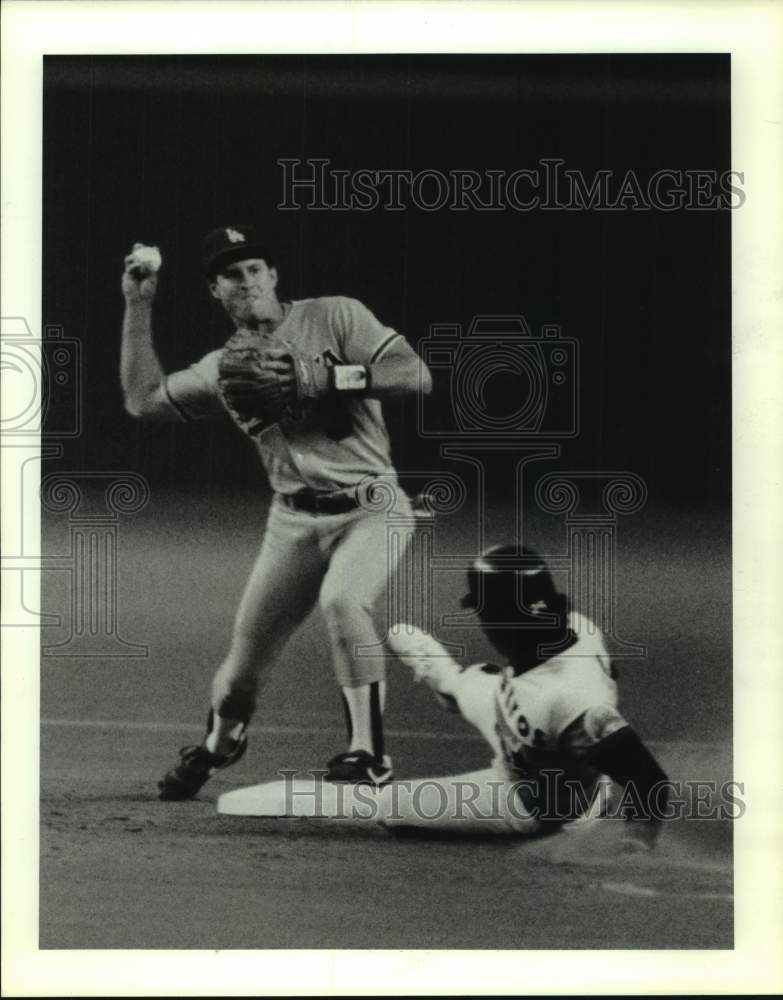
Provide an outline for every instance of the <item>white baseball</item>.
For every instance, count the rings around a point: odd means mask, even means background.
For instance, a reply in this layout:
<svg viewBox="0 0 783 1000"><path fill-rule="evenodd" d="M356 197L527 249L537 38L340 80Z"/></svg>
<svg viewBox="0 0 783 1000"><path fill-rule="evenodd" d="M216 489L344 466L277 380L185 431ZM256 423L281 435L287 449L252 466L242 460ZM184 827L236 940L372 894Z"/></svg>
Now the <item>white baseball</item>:
<svg viewBox="0 0 783 1000"><path fill-rule="evenodd" d="M145 273L156 273L162 265L162 256L157 246L149 246L138 243L133 246L132 252L133 262L133 267Z"/></svg>

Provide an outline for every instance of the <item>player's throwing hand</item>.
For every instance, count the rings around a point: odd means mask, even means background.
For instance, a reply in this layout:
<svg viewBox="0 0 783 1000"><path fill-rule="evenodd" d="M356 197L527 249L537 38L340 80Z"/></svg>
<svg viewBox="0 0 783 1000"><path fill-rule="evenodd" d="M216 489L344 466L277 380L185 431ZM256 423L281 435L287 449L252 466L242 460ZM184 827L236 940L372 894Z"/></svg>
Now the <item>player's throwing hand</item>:
<svg viewBox="0 0 783 1000"><path fill-rule="evenodd" d="M156 293L158 280L158 271L162 263L160 253L157 247L150 247L140 243L135 243L130 254L125 257L124 263L125 267L122 279L122 290L126 300L129 304L152 301Z"/></svg>

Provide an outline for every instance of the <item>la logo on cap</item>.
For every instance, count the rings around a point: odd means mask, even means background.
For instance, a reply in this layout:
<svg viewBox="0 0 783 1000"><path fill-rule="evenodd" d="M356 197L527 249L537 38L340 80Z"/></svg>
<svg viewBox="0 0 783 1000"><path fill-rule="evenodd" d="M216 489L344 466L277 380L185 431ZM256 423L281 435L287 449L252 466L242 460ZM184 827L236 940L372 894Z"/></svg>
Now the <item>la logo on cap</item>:
<svg viewBox="0 0 783 1000"><path fill-rule="evenodd" d="M226 228L225 232L228 240L233 243L243 243L246 241L246 237L240 232L232 228Z"/></svg>

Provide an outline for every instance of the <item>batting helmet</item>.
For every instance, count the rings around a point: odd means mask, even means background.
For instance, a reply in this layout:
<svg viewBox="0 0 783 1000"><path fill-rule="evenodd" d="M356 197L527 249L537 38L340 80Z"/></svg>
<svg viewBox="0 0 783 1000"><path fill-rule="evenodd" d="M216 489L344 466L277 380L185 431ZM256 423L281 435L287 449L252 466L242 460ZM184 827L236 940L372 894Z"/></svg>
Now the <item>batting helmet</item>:
<svg viewBox="0 0 783 1000"><path fill-rule="evenodd" d="M543 559L531 548L497 544L476 558L467 573L468 593L462 598L462 606L475 610L490 641L514 662L528 662L539 646L557 643L567 628L568 597L558 591Z"/></svg>

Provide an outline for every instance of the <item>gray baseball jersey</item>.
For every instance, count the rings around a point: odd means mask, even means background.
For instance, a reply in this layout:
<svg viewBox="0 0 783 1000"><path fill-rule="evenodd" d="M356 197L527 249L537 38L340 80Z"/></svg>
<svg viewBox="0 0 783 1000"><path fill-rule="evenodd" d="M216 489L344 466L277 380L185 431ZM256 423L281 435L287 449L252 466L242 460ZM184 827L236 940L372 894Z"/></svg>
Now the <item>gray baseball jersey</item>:
<svg viewBox="0 0 783 1000"><path fill-rule="evenodd" d="M389 438L379 400L337 397L320 400L299 420L288 414L277 423L264 429L253 437L275 492L290 494L305 487L319 491L337 491L355 486L369 474L386 475L393 473ZM402 335L384 325L358 300L339 296L293 301L273 336L292 345L297 352L330 364L373 364L381 360ZM224 410L218 387L218 370L222 348L211 352L187 369L167 375L164 385L170 406L181 420L198 419Z"/></svg>

